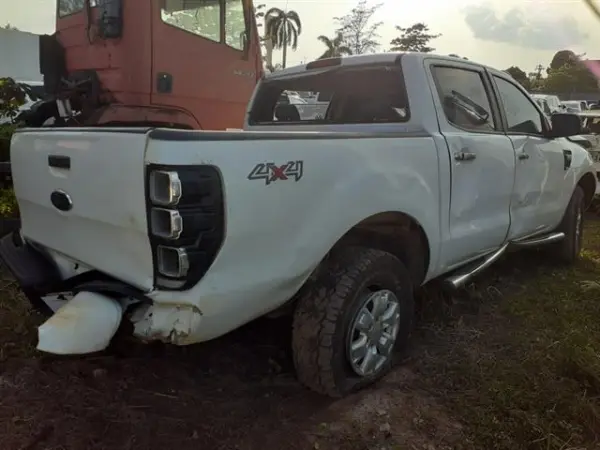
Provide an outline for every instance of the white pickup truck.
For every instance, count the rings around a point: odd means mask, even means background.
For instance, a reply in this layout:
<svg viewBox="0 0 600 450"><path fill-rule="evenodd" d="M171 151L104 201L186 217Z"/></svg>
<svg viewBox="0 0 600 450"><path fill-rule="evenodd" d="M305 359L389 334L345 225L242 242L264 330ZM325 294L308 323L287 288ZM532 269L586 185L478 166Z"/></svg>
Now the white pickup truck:
<svg viewBox="0 0 600 450"><path fill-rule="evenodd" d="M393 53L317 61L278 72L261 80L249 105L244 132L212 132L165 129L55 128L22 130L13 137L11 152L13 176L22 222L21 231L0 240L0 256L35 305L62 301L62 306L40 327L38 348L47 352L80 354L104 349L124 317L133 322L136 337L182 345L211 340L263 315L291 310L294 316L292 345L298 378L311 389L336 397L371 383L385 373L408 342L413 320L413 290L433 279L442 278L448 287L457 288L498 259L507 249L548 244L548 252L558 261L573 262L580 253L583 215L596 189L596 179L588 152L565 137L580 133L580 120L572 114L557 114L549 121L523 88L505 73L463 59L430 55ZM277 104L283 91L325 92L330 101L323 118L301 120L294 106Z"/></svg>

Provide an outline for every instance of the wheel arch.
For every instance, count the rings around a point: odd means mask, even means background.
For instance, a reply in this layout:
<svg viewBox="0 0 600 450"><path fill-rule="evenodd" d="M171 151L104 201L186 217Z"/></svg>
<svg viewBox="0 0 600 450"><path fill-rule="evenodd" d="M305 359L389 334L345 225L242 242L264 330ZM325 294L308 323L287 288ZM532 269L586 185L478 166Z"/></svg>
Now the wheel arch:
<svg viewBox="0 0 600 450"><path fill-rule="evenodd" d="M426 277L431 261L430 241L422 225L411 215L397 211L388 211L372 215L358 222L339 238L329 253L334 252L341 247L350 246L361 246L373 248L388 252L397 257L408 268L413 286L418 287Z"/></svg>
<svg viewBox="0 0 600 450"><path fill-rule="evenodd" d="M576 186L581 187L584 193L585 209L588 209L591 204L596 192L596 185L597 181L595 176L591 172L587 172L581 177Z"/></svg>

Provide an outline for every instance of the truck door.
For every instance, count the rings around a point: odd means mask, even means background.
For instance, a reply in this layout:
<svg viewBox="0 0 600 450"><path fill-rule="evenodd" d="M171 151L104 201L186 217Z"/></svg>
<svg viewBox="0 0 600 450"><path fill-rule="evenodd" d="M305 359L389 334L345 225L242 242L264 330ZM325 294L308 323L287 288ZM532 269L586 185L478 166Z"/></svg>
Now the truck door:
<svg viewBox="0 0 600 450"><path fill-rule="evenodd" d="M259 50L252 27L253 19L250 4L243 0L159 0L154 2L152 41L152 74L153 80L152 103L185 110L194 116L202 129L242 128L244 122L245 110L257 80L256 54Z"/></svg>
<svg viewBox="0 0 600 450"><path fill-rule="evenodd" d="M563 151L568 149L570 145L566 139L548 139L545 135L548 124L543 114L522 88L509 79L493 73L493 80L497 90L502 111L506 119L507 134L512 142L516 155L515 187L511 207L511 227L509 238L516 239L538 231L551 230L558 225L569 199L563 191L564 178L567 173Z"/></svg>
<svg viewBox="0 0 600 450"><path fill-rule="evenodd" d="M497 106L490 94L493 89L483 68L467 63L440 63L430 62L430 72L438 95L434 96L440 129L446 141L449 152L448 156L451 174L448 237L442 249L443 262L450 267L474 258L499 247L505 240L510 224L510 203L514 180L515 157L511 142L502 130Z"/></svg>

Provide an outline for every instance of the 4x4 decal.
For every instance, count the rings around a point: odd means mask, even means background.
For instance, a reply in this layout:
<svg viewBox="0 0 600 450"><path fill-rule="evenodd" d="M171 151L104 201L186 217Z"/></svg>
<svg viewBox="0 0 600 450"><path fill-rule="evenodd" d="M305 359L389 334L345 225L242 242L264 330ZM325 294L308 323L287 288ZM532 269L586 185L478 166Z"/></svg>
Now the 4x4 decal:
<svg viewBox="0 0 600 450"><path fill-rule="evenodd" d="M255 166L247 177L250 180L264 180L266 185L268 185L276 181L281 180L283 181L291 179L297 182L303 177L303 161L289 161L288 163L281 165L277 165L273 162L265 163L260 163Z"/></svg>

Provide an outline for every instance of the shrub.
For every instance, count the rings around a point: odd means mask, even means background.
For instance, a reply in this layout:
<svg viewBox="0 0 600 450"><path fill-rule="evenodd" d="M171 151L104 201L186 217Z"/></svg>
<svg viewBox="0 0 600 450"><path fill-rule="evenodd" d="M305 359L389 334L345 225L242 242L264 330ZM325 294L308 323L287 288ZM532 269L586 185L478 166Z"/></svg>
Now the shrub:
<svg viewBox="0 0 600 450"><path fill-rule="evenodd" d="M19 107L25 103L30 92L26 86L16 82L10 78L0 78L0 161L8 161L10 158L10 142L12 135L19 125L17 117L18 117ZM18 217L18 206L12 189L0 189L0 217Z"/></svg>

